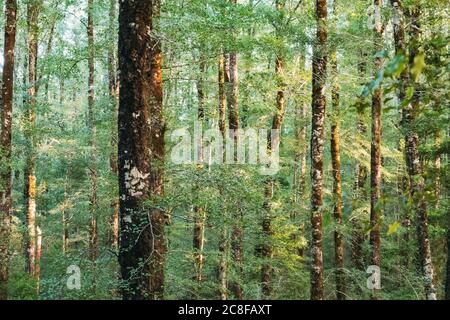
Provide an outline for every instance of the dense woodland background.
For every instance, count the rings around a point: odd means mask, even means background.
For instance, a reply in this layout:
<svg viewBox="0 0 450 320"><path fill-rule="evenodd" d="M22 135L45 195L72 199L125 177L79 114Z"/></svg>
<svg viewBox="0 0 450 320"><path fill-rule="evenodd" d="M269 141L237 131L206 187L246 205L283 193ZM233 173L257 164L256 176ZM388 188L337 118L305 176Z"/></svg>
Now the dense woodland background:
<svg viewBox="0 0 450 320"><path fill-rule="evenodd" d="M449 6L446 0L313 0L163 0L2 0L1 7L2 42L0 63L3 80L1 111L2 127L0 161L0 299L257 299L450 299L448 170L449 64ZM175 165L170 161L171 131L185 127L192 128L196 119L227 134L228 129L247 128L281 129L281 170L276 176L261 176L258 167L246 165ZM368 266L381 266L381 290L367 288ZM73 264L81 269L81 290L69 290L67 268ZM133 191L127 179L136 171L144 192ZM140 120L134 112L143 112Z"/></svg>

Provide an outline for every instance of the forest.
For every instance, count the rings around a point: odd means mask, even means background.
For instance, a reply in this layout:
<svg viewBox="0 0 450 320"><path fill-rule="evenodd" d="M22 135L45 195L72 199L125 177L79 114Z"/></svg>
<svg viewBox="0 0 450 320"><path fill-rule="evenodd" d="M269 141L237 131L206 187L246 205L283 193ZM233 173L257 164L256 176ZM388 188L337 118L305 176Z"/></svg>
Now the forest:
<svg viewBox="0 0 450 320"><path fill-rule="evenodd" d="M449 31L450 6L447 0L19 0L0 0L0 83L0 300L450 300L449 119L450 80Z"/></svg>

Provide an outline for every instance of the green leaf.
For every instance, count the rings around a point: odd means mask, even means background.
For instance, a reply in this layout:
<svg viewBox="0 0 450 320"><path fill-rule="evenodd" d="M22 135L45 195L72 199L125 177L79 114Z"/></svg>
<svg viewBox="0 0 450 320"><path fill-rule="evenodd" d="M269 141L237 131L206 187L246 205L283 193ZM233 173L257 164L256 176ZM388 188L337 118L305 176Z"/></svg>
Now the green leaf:
<svg viewBox="0 0 450 320"><path fill-rule="evenodd" d="M401 223L397 221L397 222L394 223L389 226L388 234L387 235L389 236L397 233L399 228L401 227Z"/></svg>
<svg viewBox="0 0 450 320"><path fill-rule="evenodd" d="M419 82L418 81L422 73L426 66L425 59L425 53L421 52L414 58L414 64L411 70L412 75L414 76L415 82Z"/></svg>

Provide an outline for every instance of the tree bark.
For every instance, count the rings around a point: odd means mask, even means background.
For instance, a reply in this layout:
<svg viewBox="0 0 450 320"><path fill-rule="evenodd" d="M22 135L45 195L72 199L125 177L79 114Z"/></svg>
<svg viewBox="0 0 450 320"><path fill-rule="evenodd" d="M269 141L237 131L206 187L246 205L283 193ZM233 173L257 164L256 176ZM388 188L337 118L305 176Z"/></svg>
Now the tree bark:
<svg viewBox="0 0 450 320"><path fill-rule="evenodd" d="M25 174L25 187L24 194L25 198L26 220L27 231L26 238L26 270L32 277L36 276L35 270L36 266L36 149L35 133L36 125L36 116L37 94L38 85L37 84L37 72L38 44L38 36L39 32L37 23L38 23L39 14L41 3L39 0L34 0L27 4L28 58L28 87L27 112L28 128L26 136L27 140L27 154Z"/></svg>
<svg viewBox="0 0 450 320"><path fill-rule="evenodd" d="M193 240L194 262L194 279L197 285L195 289L195 294L198 299L199 296L200 284L203 280L204 256L205 230L206 216L205 208L196 204L194 207L194 221ZM203 55L200 55L199 68L199 77L197 83L198 109L197 116L197 120L203 125L205 121L205 91L204 81L206 66ZM197 168L197 175L199 179L204 167L203 164L204 160L203 153L203 146L202 141L198 141L199 145L197 158L201 164ZM199 197L200 187L199 183L196 183L194 193L197 198Z"/></svg>
<svg viewBox="0 0 450 320"><path fill-rule="evenodd" d="M434 283L434 269L432 259L428 227L427 203L425 197L423 170L419 152L420 139L415 127L416 118L420 107L420 90L419 85L416 81L414 85L414 92L412 100L410 104L404 108L403 120L406 131L405 144L406 162L409 178L410 196L416 213L417 235L419 246L419 258L420 264L423 274L424 287L427 300L437 300L436 289ZM417 6L407 11L407 14L410 19L410 37L409 60L410 70L414 65L415 59L420 52L419 44L421 39L421 26L419 21L421 12Z"/></svg>
<svg viewBox="0 0 450 320"><path fill-rule="evenodd" d="M351 258L353 266L360 271L364 271L364 265L363 248L365 237L362 223L357 216L352 221L352 249ZM356 202L366 202L368 199L366 189L366 184L368 176L368 168L362 161L358 161L356 165L356 180L355 184ZM365 120L366 109L365 104L365 97L359 96L357 103L357 130L360 140L365 139L367 134L368 130ZM358 65L358 71L362 83L365 85L367 68L367 53L363 50L360 51L361 59Z"/></svg>
<svg viewBox="0 0 450 320"><path fill-rule="evenodd" d="M408 55L405 34L405 28L403 8L401 0L391 0L391 4L393 8L394 43L395 47L396 55L404 55L405 57ZM405 268L408 268L410 263L408 244L410 241L410 235L411 219L408 210L403 210L405 211L402 217L402 224L406 231L403 237L403 242L400 248L402 263ZM401 104L403 103L407 97L406 91L410 84L409 68L405 68L400 75L400 86L398 92L398 98ZM406 178L402 167L399 174L399 193L403 194L406 190L405 184ZM404 124L404 118L405 114L403 114L402 120L402 124Z"/></svg>
<svg viewBox="0 0 450 320"><path fill-rule="evenodd" d="M6 300L8 296L9 264L9 259L10 229L12 209L12 170L11 166L12 146L12 124L13 102L14 74L16 33L17 15L17 5L16 0L8 0L6 3L5 13L6 17L4 43L4 60L2 78L1 105L0 111L1 113L0 153L0 252L0 300Z"/></svg>
<svg viewBox="0 0 450 320"><path fill-rule="evenodd" d="M334 216L336 227L334 235L336 279L336 296L338 300L346 300L346 284L344 266L344 258L345 254L344 247L344 236L341 230L343 221L343 202L342 185L340 143L340 96L339 73L337 57L337 46L333 45L331 53L332 93L332 105L331 144L331 153L333 173ZM333 28L336 35L337 32L337 1L333 0Z"/></svg>
<svg viewBox="0 0 450 320"><path fill-rule="evenodd" d="M322 211L323 201L324 147L324 130L326 106L326 98L325 91L328 59L326 46L328 37L327 24L328 13L326 0L316 0L316 10L317 32L313 55L312 112L312 131L311 148L312 174L311 219L312 231L311 254L312 261L311 272L311 300L324 300L323 256L323 215Z"/></svg>
<svg viewBox="0 0 450 320"><path fill-rule="evenodd" d="M371 155L371 211L370 224L371 228L370 235L370 242L372 249L372 265L381 267L381 223L382 211L379 203L381 196L382 172L381 138L382 132L381 116L383 101L383 91L380 85L373 93L372 100L372 132ZM374 45L376 53L382 49L383 45L384 25L383 25L381 12L382 8L382 0L374 0L375 17L374 34ZM381 70L383 61L381 57L377 56L374 63L375 78ZM378 298L378 289L374 289L373 298Z"/></svg>
<svg viewBox="0 0 450 320"><path fill-rule="evenodd" d="M117 155L117 127L118 101L118 93L119 85L118 85L116 69L117 69L116 54L117 49L116 46L116 40L114 36L111 36L111 40L108 49L108 71L109 93L110 110L112 117L111 145L110 166L111 171L114 176L118 176ZM117 250L119 246L119 197L115 195L111 203L111 207L113 212L111 219L111 244L113 248ZM109 29L112 35L114 35L116 16L116 0L110 0L110 14Z"/></svg>
<svg viewBox="0 0 450 320"><path fill-rule="evenodd" d="M98 247L97 206L98 208L97 199L98 180L97 173L97 156L96 135L95 112L95 94L94 83L95 79L94 42L93 4L93 0L88 0L88 23L87 27L88 47L88 67L89 71L88 84L88 125L90 133L90 151L91 161L89 170L91 186L90 205L91 220L90 224L89 243L89 253L91 261L96 261L98 257Z"/></svg>
<svg viewBox="0 0 450 320"><path fill-rule="evenodd" d="M273 272L272 262L274 251L271 243L274 232L272 226L272 212L271 203L273 199L275 186L275 182L273 178L270 178L266 181L265 192L264 215L262 221L262 233L264 238L264 242L262 248L262 253L263 263L261 272L262 274L262 289L263 297L270 299L273 293L273 286L272 282ZM280 132L285 112L286 99L285 98L284 67L284 59L283 50L281 49L276 56L275 63L275 74L278 82L277 87L276 112L273 118L272 126L272 130ZM280 33L283 21L283 11L285 7L285 2L281 0L277 0L275 4L280 18L278 22L280 24L277 28L276 33L280 41L282 41ZM278 148L280 142L280 138L278 134L275 142L269 137L267 147L270 154L274 148Z"/></svg>
<svg viewBox="0 0 450 320"><path fill-rule="evenodd" d="M228 300L229 293L228 290L228 262L230 249L229 232L228 228L225 222L222 225L222 230L220 238L219 251L220 258L219 259L218 277L219 289L219 298L222 300ZM222 53L219 58L218 73L218 86L219 106L218 104L219 112L219 128L225 140L226 134L226 118L227 98L225 85L226 69L225 54ZM227 212L224 212L223 216L227 216Z"/></svg>
<svg viewBox="0 0 450 320"><path fill-rule="evenodd" d="M223 138L225 138L226 130L226 108L227 104L225 88L225 58L224 54L219 55L218 72L218 86L219 108L219 128L222 134Z"/></svg>
<svg viewBox="0 0 450 320"><path fill-rule="evenodd" d="M166 214L156 205L147 206L145 202L154 201L163 195L164 189L163 179L165 154L163 110L162 61L161 42L155 31L159 14L160 0L146 1L125 0L120 2L119 27L119 49L120 83L121 84L119 110L119 179L120 201L120 221L121 227L119 261L121 268L122 279L127 285L122 291L123 299L151 299L155 300L162 299L164 294L164 272L166 251L165 226L167 222Z"/></svg>
<svg viewBox="0 0 450 320"><path fill-rule="evenodd" d="M38 297L39 297L40 289L41 267L40 263L42 251L42 231L41 229L38 225L36 228L36 268L35 273L36 271L36 275L35 277L37 282L36 287L36 292Z"/></svg>
<svg viewBox="0 0 450 320"><path fill-rule="evenodd" d="M232 130L236 130L240 129L239 105L238 100L239 93L238 70L238 60L236 51L234 49L228 54L228 58L225 65L225 81L227 85L228 116L230 135ZM235 222L232 227L231 238L231 246L232 256L236 270L237 276L237 280L231 284L231 290L234 294L234 297L239 300L243 300L243 291L241 281L243 271L242 268L243 244L243 235L242 222L243 218L242 213L237 207L233 218ZM237 5L237 0L229 0L233 5ZM235 160L237 160L237 150L235 150ZM235 136L235 145L237 145L237 136Z"/></svg>

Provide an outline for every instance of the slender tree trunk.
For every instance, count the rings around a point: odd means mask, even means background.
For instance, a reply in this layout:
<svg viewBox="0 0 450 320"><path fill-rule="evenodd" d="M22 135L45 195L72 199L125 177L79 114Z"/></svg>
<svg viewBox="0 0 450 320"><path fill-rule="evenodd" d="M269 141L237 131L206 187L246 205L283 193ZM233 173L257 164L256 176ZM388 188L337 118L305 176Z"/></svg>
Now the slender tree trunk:
<svg viewBox="0 0 450 320"><path fill-rule="evenodd" d="M162 299L164 294L164 272L166 251L165 226L167 222L167 215L155 205L149 207L146 203L150 200L156 200L163 195L164 189L163 179L165 151L164 136L165 130L163 118L162 56L160 39L155 32L160 6L159 0L147 1L138 1L126 0L120 2L119 27L119 54L120 76L119 133L119 179L120 201L120 219L121 227L119 259L123 281L128 285L122 291L123 299Z"/></svg>
<svg viewBox="0 0 450 320"><path fill-rule="evenodd" d="M225 88L225 58L224 54L219 55L218 72L218 85L219 107L219 128L222 134L223 138L225 138L226 132L226 108L227 104Z"/></svg>
<svg viewBox="0 0 450 320"><path fill-rule="evenodd" d="M10 230L12 207L12 171L11 164L12 142L12 124L13 102L14 74L15 52L16 33L17 11L17 5L16 0L8 0L6 3L5 16L6 14L4 45L4 57L3 66L0 116L1 122L0 145L0 244L0 300L6 300L8 296L9 260Z"/></svg>
<svg viewBox="0 0 450 320"><path fill-rule="evenodd" d="M326 0L316 0L317 35L314 47L313 60L313 74L312 115L312 129L311 150L312 172L311 222L312 228L311 257L312 257L311 276L311 300L324 300L323 254L323 215L322 211L323 201L323 178L324 170L323 166L324 158L324 129L326 106L326 98L325 91L327 68L327 40L328 36L327 25L327 21L328 13Z"/></svg>
<svg viewBox="0 0 450 320"><path fill-rule="evenodd" d="M88 0L88 23L87 27L88 47L88 67L89 71L88 86L88 124L90 133L91 161L89 170L90 172L91 192L90 199L90 208L91 218L89 238L89 253L91 261L96 261L98 257L98 249L97 206L98 208L97 199L98 180L97 175L97 158L96 135L95 112L95 107L94 74L95 70L94 63L94 33L93 10L93 0Z"/></svg>
<svg viewBox="0 0 450 320"><path fill-rule="evenodd" d="M36 276L36 282L37 280L36 289L37 295L39 298L40 288L41 268L40 263L42 251L42 231L41 229L38 225L36 228L36 270L35 268Z"/></svg>
<svg viewBox="0 0 450 320"><path fill-rule="evenodd" d="M55 25L55 21L53 21L49 32L47 45L45 53L43 60L46 62L48 57L50 54L53 46L53 42ZM47 77L45 84L45 98L48 103L49 97L49 92L50 76ZM40 71L39 80L38 87L45 73L45 64L44 62L41 66Z"/></svg>
<svg viewBox="0 0 450 320"><path fill-rule="evenodd" d="M196 281L197 285L195 294L197 298L199 297L200 283L203 281L204 255L205 231L206 215L205 209L201 206L195 204L194 211L194 224L193 237L194 263L194 280ZM200 55L199 70L199 78L197 82L198 110L197 119L203 126L205 121L205 91L204 81L206 66L203 55ZM197 174L199 178L204 168L203 164L204 160L203 153L203 146L202 141L198 141L198 151L197 158L201 164L197 168ZM200 186L198 182L195 187L194 194L198 198L200 190Z"/></svg>
<svg viewBox="0 0 450 320"><path fill-rule="evenodd" d="M36 149L35 135L36 121L37 89L37 77L38 39L38 19L41 2L38 0L27 3L28 42L28 91L27 110L28 126L27 139L27 154L25 174L25 192L26 224L27 228L26 243L26 270L31 276L35 277L36 255Z"/></svg>
<svg viewBox="0 0 450 320"><path fill-rule="evenodd" d="M405 30L403 9L401 0L390 0L393 7L394 44L395 44L396 55L403 55L406 57L408 55L405 37ZM410 263L410 256L408 248L408 245L410 241L410 235L411 219L408 210L403 210L405 211L402 218L402 224L406 231L403 237L403 242L400 250L401 254L402 264L405 268L408 268ZM400 78L401 80L400 87L398 91L398 98L401 103L404 102L407 97L406 91L410 83L409 68L405 68L401 74ZM399 174L399 193L406 191L405 184L405 175L402 167ZM406 120L402 117L402 124Z"/></svg>
<svg viewBox="0 0 450 320"><path fill-rule="evenodd" d="M373 91L372 104L372 132L371 155L371 213L370 224L371 228L370 235L370 242L372 249L372 265L381 267L381 222L382 211L379 203L381 196L382 172L381 137L382 131L381 116L383 101L383 91L381 86ZM374 0L375 17L374 36L374 43L375 51L378 52L382 49L383 43L384 26L382 20L382 0ZM377 56L374 63L375 73L375 78L382 67L383 62L381 57ZM378 289L374 289L373 296L374 299L378 298Z"/></svg>
<svg viewBox="0 0 450 320"><path fill-rule="evenodd" d="M119 86L118 86L116 70L117 69L116 54L116 39L112 36L110 40L110 44L108 48L108 68L109 92L110 110L112 117L111 146L110 165L111 171L114 176L118 176L117 155L117 126L118 100L118 92ZM118 249L119 237L119 198L118 195L112 200L111 206L113 212L111 220L111 230L112 234L111 239L111 244L114 249ZM116 15L116 0L110 0L110 14L109 29L112 35L114 35Z"/></svg>
<svg viewBox="0 0 450 320"><path fill-rule="evenodd" d="M415 91L411 103L405 107L403 116L406 133L405 141L406 163L409 177L410 195L416 213L417 235L419 246L419 256L420 266L423 273L424 287L427 300L437 300L436 289L434 283L434 268L432 262L432 258L428 227L428 222L427 205L425 197L423 170L419 152L420 141L419 136L416 130L416 118L420 105L420 89L417 81L413 84ZM411 42L409 56L410 68L414 65L415 59L419 53L419 43L421 39L420 11L420 7L415 7L407 12L410 21L410 36Z"/></svg>
<svg viewBox="0 0 450 320"><path fill-rule="evenodd" d="M333 45L331 54L332 88L332 103L333 109L331 129L331 153L333 172L333 178L334 182L333 186L334 202L334 216L336 227L334 236L335 244L336 292L337 300L346 300L346 284L344 266L344 236L341 230L343 221L343 202L342 185L340 143L340 96L339 73L337 57L337 46ZM333 27L335 34L337 31L336 27L337 15L337 1L333 0Z"/></svg>
<svg viewBox="0 0 450 320"><path fill-rule="evenodd" d="M228 300L229 293L228 292L228 262L230 249L229 232L228 228L225 222L222 225L222 230L219 247L219 256L220 254L218 271L219 293L220 300ZM227 102L225 86L226 67L225 62L225 55L221 54L219 58L218 84L219 108L219 128L224 139L226 138L226 112ZM224 212L224 216L226 217L228 213Z"/></svg>
<svg viewBox="0 0 450 320"><path fill-rule="evenodd" d="M272 282L273 272L272 262L274 251L271 243L274 232L272 226L272 211L271 204L274 194L275 183L274 179L270 178L266 181L265 193L264 215L262 221L262 232L264 239L262 250L263 265L262 266L262 293L265 298L270 299L273 293L273 286ZM276 57L275 66L275 72L278 82L277 86L276 113L273 118L272 129L280 133L285 112L285 107L286 103L285 98L284 67L284 58L282 50L280 50ZM283 11L285 7L285 2L281 0L276 0L276 7L280 18L278 22L281 25L277 27L277 36L281 42L280 30L283 22ZM270 154L274 148L278 148L279 144L279 134L278 137L277 141L273 141L273 146L271 140L269 137L267 147Z"/></svg>
<svg viewBox="0 0 450 320"><path fill-rule="evenodd" d="M296 218L300 209L306 190L307 158L308 145L307 138L307 109L308 107L303 98L298 101L299 104L296 110L296 142L295 155L294 178L294 204L296 208L293 213L292 218ZM292 236L292 240L297 241L300 236L304 236L305 224L302 222L297 231ZM296 252L299 257L303 258L305 254L305 250L304 245L300 245L296 248ZM305 55L303 52L300 58L300 70L305 73ZM300 92L300 96L306 93L306 89L305 92Z"/></svg>
<svg viewBox="0 0 450 320"><path fill-rule="evenodd" d="M63 228L62 233L62 246L63 254L67 254L69 247L69 236L68 223L69 221L66 212L66 205L64 205L62 212L62 224ZM64 200L67 204L68 200L68 196L67 192L69 175L70 175L70 162L68 165L64 185Z"/></svg>
<svg viewBox="0 0 450 320"><path fill-rule="evenodd" d="M360 271L365 271L364 266L363 247L365 239L365 234L362 223L358 217L355 217L352 221L352 254L351 252L352 263L355 268ZM356 202L366 202L367 200L366 184L368 176L368 168L362 161L358 161L356 167L356 180L355 184ZM357 103L357 130L360 140L365 139L368 131L365 121L365 97L359 96ZM361 50L361 59L358 68L359 73L362 83L366 82L367 60L366 62L368 56L365 51Z"/></svg>
<svg viewBox="0 0 450 320"><path fill-rule="evenodd" d="M240 128L239 108L238 99L239 93L238 70L238 60L236 50L231 50L225 65L225 81L227 85L228 116L230 133ZM231 239L231 244L232 256L237 272L237 280L231 284L231 290L234 294L234 297L239 300L243 300L243 291L241 281L243 271L242 268L243 244L243 235L242 222L243 218L242 213L237 207L233 219L235 221L232 228ZM237 5L237 0L230 0L232 4ZM236 146L238 137L234 136ZM237 150L235 156L235 160L237 160Z"/></svg>

